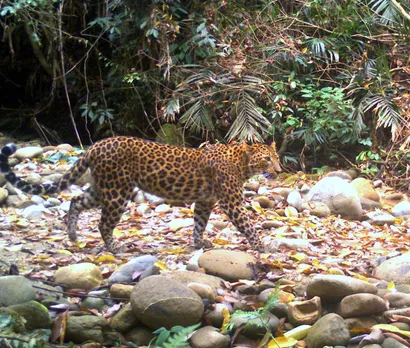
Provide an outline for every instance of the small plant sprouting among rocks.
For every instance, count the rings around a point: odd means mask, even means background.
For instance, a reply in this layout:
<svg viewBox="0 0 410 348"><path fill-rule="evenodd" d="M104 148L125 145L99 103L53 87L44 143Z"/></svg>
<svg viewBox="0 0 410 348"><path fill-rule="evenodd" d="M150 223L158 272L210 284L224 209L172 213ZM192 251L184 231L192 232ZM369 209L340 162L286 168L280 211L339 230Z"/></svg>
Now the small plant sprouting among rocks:
<svg viewBox="0 0 410 348"><path fill-rule="evenodd" d="M279 289L277 286L274 291L270 294L266 303L264 306L255 311L248 311L236 310L230 318L230 320L223 328L224 331L231 331L235 324L235 319L245 319L246 324L244 325L245 330L247 326L252 325L265 328L268 333L270 331L269 324L269 318L265 315L277 304L279 297ZM254 320L258 318L260 320Z"/></svg>
<svg viewBox="0 0 410 348"><path fill-rule="evenodd" d="M188 339L189 335L195 331L200 325L200 323L194 325L186 327L180 326L175 326L168 330L166 328L162 327L153 332L157 335L159 335L150 342L149 347L152 348L179 348L184 347L189 345Z"/></svg>

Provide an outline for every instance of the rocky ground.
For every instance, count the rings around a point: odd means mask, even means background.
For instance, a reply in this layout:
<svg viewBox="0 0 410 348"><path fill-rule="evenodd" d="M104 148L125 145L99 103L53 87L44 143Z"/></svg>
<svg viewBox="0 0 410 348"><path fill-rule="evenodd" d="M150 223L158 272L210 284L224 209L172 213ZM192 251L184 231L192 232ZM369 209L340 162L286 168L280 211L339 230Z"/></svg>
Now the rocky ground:
<svg viewBox="0 0 410 348"><path fill-rule="evenodd" d="M71 243L66 236L64 219L72 196L79 194L87 187L88 178L55 197L28 196L11 187L0 177L0 295L0 340L41 345L45 342L79 344L97 346L106 345L169 347L313 347L336 346L361 347L410 347L410 254L406 254L410 244L410 204L406 195L385 186L382 181L371 182L351 170L329 172L324 176L286 173L273 182L256 178L247 183L245 193L247 209L269 250L261 255L252 252L245 240L216 206L207 228L207 235L214 245L213 250L197 251L192 248L193 206L173 206L156 197L137 191L114 235L127 252L113 255L105 251L97 229L99 211L89 211L82 214L78 228L79 242ZM66 143L56 147L43 147L37 142L18 144L21 148L11 160L15 170L33 184L58 179L82 153ZM11 140L0 135L0 147Z"/></svg>

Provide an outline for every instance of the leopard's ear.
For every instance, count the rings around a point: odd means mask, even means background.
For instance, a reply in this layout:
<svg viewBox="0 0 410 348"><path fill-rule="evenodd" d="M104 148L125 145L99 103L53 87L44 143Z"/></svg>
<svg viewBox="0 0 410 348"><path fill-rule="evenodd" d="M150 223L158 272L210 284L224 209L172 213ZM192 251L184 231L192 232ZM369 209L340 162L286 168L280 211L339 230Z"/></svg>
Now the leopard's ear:
<svg viewBox="0 0 410 348"><path fill-rule="evenodd" d="M273 150L276 151L276 142L272 142L271 145L270 145Z"/></svg>
<svg viewBox="0 0 410 348"><path fill-rule="evenodd" d="M239 146L242 152L243 156L243 164L247 167L250 162L252 154L252 147L245 142L242 142Z"/></svg>

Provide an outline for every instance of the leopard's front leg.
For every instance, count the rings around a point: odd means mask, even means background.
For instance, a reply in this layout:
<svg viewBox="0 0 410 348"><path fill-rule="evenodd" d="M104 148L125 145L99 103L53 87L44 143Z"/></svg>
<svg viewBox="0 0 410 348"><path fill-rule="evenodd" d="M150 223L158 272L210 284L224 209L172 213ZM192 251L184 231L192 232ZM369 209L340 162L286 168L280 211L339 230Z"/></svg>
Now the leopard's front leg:
<svg viewBox="0 0 410 348"><path fill-rule="evenodd" d="M224 212L229 218L240 233L243 233L254 250L262 252L266 249L260 239L256 230L252 225L247 213L243 205L242 186L232 188L232 185L227 185L226 187L222 184L220 189L218 193L219 201L219 205Z"/></svg>
<svg viewBox="0 0 410 348"><path fill-rule="evenodd" d="M194 230L193 235L194 243L194 247L198 249L203 248L212 248L212 243L208 240L203 239L203 232L204 232L212 210L215 204L214 200L210 201L196 201L194 211Z"/></svg>

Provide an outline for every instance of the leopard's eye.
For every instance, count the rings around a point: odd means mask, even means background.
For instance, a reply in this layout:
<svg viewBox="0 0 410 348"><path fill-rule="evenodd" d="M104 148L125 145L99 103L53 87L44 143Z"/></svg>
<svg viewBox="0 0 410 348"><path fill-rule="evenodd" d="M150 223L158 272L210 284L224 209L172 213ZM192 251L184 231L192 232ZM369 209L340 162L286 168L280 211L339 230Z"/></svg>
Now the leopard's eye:
<svg viewBox="0 0 410 348"><path fill-rule="evenodd" d="M265 156L264 159L269 162L270 160L271 162L271 157L269 156Z"/></svg>

